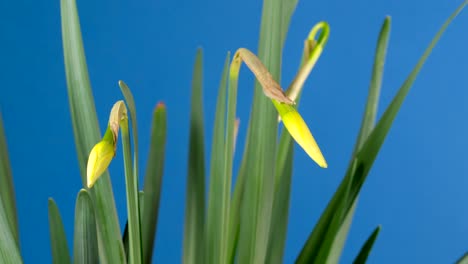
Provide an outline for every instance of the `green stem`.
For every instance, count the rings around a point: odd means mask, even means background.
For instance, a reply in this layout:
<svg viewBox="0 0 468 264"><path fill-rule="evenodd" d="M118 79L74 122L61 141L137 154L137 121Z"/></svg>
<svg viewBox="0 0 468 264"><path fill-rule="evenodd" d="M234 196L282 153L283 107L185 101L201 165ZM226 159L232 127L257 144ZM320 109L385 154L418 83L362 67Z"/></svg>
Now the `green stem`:
<svg viewBox="0 0 468 264"><path fill-rule="evenodd" d="M122 137L123 152L126 184L127 206L128 220L129 242L129 264L138 264L142 263L141 259L142 253L140 229L140 220L138 192L138 182L133 170L131 150L130 139L128 124L128 118L124 117L120 122L120 125Z"/></svg>

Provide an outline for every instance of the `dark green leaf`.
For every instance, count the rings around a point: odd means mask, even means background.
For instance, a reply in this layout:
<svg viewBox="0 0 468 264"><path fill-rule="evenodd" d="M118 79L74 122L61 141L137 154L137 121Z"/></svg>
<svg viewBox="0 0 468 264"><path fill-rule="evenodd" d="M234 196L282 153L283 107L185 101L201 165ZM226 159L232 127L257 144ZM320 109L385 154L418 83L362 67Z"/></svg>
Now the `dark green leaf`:
<svg viewBox="0 0 468 264"><path fill-rule="evenodd" d="M49 212L49 222L50 234L52 249L53 264L64 264L71 263L69 251L67 244L67 241L65 232L61 217L57 206L53 199L49 198L48 206ZM16 263L14 262L4 262L7 263Z"/></svg>
<svg viewBox="0 0 468 264"><path fill-rule="evenodd" d="M378 226L372 233L363 246L360 251L353 263L356 264L362 264L366 263L368 257L377 238L381 229L381 226Z"/></svg>
<svg viewBox="0 0 468 264"><path fill-rule="evenodd" d="M187 264L194 263L203 263L203 256L204 252L203 245L205 206L205 175L204 140L203 117L202 92L202 51L200 48L197 53L193 76L192 85L191 117L190 128L189 151L189 159L187 181L187 188L184 235L184 244L183 263Z"/></svg>
<svg viewBox="0 0 468 264"><path fill-rule="evenodd" d="M436 35L412 72L404 83L378 123L364 142L347 172L346 176L321 217L317 225L297 259L297 263L307 263L328 259L335 237L342 225L349 223L346 219L354 207L357 198L361 188L390 128L393 121L411 86L425 61L447 27L468 2L464 2L448 19ZM319 254L318 247L321 251L320 259L316 254ZM332 259L337 259L336 256L331 256ZM338 237L339 241L343 237ZM333 250L335 255L337 251Z"/></svg>
<svg viewBox="0 0 468 264"><path fill-rule="evenodd" d="M75 210L74 246L74 250L73 255L74 259L73 264L88 264L99 263L99 257L95 216L94 210L89 193L83 188L79 193L77 198Z"/></svg>

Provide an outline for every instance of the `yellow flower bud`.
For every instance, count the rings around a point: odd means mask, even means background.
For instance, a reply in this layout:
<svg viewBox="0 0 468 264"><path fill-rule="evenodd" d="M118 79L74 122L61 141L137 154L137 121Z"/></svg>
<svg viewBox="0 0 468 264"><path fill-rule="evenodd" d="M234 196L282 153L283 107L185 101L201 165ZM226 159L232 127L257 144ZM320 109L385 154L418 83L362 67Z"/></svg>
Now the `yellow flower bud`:
<svg viewBox="0 0 468 264"><path fill-rule="evenodd" d="M323 168L327 168L327 164L318 146L307 125L301 116L298 112L293 106L286 104L280 103L274 100L272 100L280 115L285 127L293 138L304 150L319 166Z"/></svg>
<svg viewBox="0 0 468 264"><path fill-rule="evenodd" d="M87 184L88 188L91 188L99 177L102 175L109 165L111 161L115 154L115 149L114 145L110 142L106 140L102 140L97 144L93 147L89 156L87 166Z"/></svg>

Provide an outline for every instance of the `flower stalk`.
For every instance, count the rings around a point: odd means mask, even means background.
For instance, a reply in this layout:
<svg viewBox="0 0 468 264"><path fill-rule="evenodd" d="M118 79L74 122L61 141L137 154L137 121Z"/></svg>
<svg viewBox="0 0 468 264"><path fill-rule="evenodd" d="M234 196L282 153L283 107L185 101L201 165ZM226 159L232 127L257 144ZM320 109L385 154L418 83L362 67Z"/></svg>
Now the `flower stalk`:
<svg viewBox="0 0 468 264"><path fill-rule="evenodd" d="M304 83L321 54L328 39L329 31L329 25L325 22L321 22L312 28L305 45L305 54L308 55L305 62L289 87L285 94L280 86L274 79L262 62L251 52L244 48L238 49L234 56L233 60L230 67L230 87L237 90L238 78L241 64L243 61L254 74L261 85L263 89L264 94L271 99L281 118L286 128L292 137L304 150L320 167L325 168L329 167L318 145L304 120L295 107L295 100L299 94ZM316 41L315 38L320 31L320 35Z"/></svg>

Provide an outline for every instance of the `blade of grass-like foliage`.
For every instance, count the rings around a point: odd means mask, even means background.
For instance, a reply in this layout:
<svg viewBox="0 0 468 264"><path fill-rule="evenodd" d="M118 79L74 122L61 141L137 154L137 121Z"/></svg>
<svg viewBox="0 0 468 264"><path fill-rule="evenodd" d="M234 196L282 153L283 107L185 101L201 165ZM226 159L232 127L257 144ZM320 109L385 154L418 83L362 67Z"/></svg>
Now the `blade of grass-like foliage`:
<svg viewBox="0 0 468 264"><path fill-rule="evenodd" d="M285 130L282 132L277 155L277 163L276 167L274 207L273 206L271 233L268 248L267 263L283 263L284 248L285 246L288 220L290 196L293 165L293 140L289 133Z"/></svg>
<svg viewBox="0 0 468 264"><path fill-rule="evenodd" d="M63 41L64 57L69 101L78 159L83 183L86 187L86 166L88 154L94 144L100 140L100 134L86 63L82 41L78 15L75 0L61 0L62 35ZM101 262L106 263L125 263L125 256L120 235L121 234L116 211L109 175L106 171L90 192L95 208L100 256Z"/></svg>
<svg viewBox="0 0 468 264"><path fill-rule="evenodd" d="M132 134L134 150L133 167L133 172L137 180L138 178L139 173L138 160L138 132L137 127L136 108L136 104L135 104L133 95L130 90L128 86L124 82L120 80L119 82L119 86L121 89L123 96L124 94L125 101L129 111L132 128Z"/></svg>
<svg viewBox="0 0 468 264"><path fill-rule="evenodd" d="M53 199L49 198L48 204L49 214L49 223L51 243L53 262L55 264L64 264L71 263L69 251L67 244L67 241L65 232L61 217L57 206ZM15 262L4 262L7 263L17 263Z"/></svg>
<svg viewBox="0 0 468 264"><path fill-rule="evenodd" d="M383 115L357 155L358 160L364 165L364 175L369 171L381 147L402 104L423 65L442 35L453 20L463 9L468 3L468 1L464 1L456 10L445 22L439 30L412 71L403 84L389 106L387 108Z"/></svg>
<svg viewBox="0 0 468 264"><path fill-rule="evenodd" d="M2 116L0 112L0 179L0 199L3 203L4 208L7 219L8 224L14 239L19 248L18 224L17 219L15 196L14 191L13 180L11 171L9 158L6 139L4 130Z"/></svg>
<svg viewBox="0 0 468 264"><path fill-rule="evenodd" d="M95 214L90 195L84 188L78 194L75 210L74 244L73 254L74 264L99 263L99 257L96 226L95 221Z"/></svg>
<svg viewBox="0 0 468 264"><path fill-rule="evenodd" d="M221 203L223 194L222 191L223 187L222 185L224 176L223 172L224 166L224 157L225 141L224 137L226 106L226 95L228 71L230 57L230 53L228 53L225 60L224 67L218 93L215 115L211 153L209 186L208 201L207 218L205 228L205 259L206 263L216 263L220 258L220 252L222 228L221 221L223 204ZM228 239L228 243L232 242Z"/></svg>
<svg viewBox="0 0 468 264"><path fill-rule="evenodd" d="M228 236L228 247L227 251L228 261L227 263L235 263L235 255L238 244L239 239L240 223L241 215L240 217L241 209L241 205L243 200L247 174L246 169L246 160L243 160L240 167L236 181L235 186L234 192L232 196L230 208L231 212L230 213L229 225ZM249 132L248 130L247 137L248 137ZM245 149L244 154L245 156Z"/></svg>
<svg viewBox="0 0 468 264"><path fill-rule="evenodd" d="M0 198L0 263L23 263L21 258L19 249L14 237L11 231L5 209L2 201Z"/></svg>
<svg viewBox="0 0 468 264"><path fill-rule="evenodd" d="M126 172L127 197L128 211L129 216L128 219L131 226L129 229L130 249L129 247L130 252L129 257L130 263L142 263L142 256L143 252L141 232L141 219L139 202L138 165L138 136L136 112L136 107L133 95L126 83L120 80L118 83L126 102L130 116L132 130L133 148L133 170L130 175L130 171ZM129 140L127 147L125 143L123 144L124 148L124 159L126 166L132 164L130 155L131 145ZM127 133L124 129L121 133ZM129 156L125 156L126 153ZM123 135L122 139L124 139Z"/></svg>
<svg viewBox="0 0 468 264"><path fill-rule="evenodd" d="M366 263L368 257L377 238L381 229L381 226L378 226L372 233L365 243L361 249L359 253L353 262L355 264L362 264Z"/></svg>
<svg viewBox="0 0 468 264"><path fill-rule="evenodd" d="M356 170L351 168L350 177L345 185L346 186L343 198L338 210L327 231L328 232L318 256L319 261L324 260L331 263L338 263L343 248L350 228L357 202L357 196L349 198L350 192L355 177L358 176ZM391 22L390 18L386 17L382 25L378 40L368 97L359 135L357 139L354 152L358 152L361 147L374 127L377 113L379 97L388 42ZM352 202L351 207L348 207L350 198ZM358 164L355 163L350 166Z"/></svg>
<svg viewBox="0 0 468 264"><path fill-rule="evenodd" d="M456 261L456 264L468 264L468 252L466 253Z"/></svg>
<svg viewBox="0 0 468 264"><path fill-rule="evenodd" d="M326 210L322 215L320 219L302 252L298 260L303 259L316 260L322 251L320 258L327 258L332 250L332 248L337 233L347 235L347 230L338 231L340 227L349 228L353 216L348 216L344 210L346 210L346 201L352 182L352 178L345 177L340 187L335 194ZM372 129L374 125L380 91L383 68L388 41L390 22L388 17L384 22L379 37L377 47L371 84L369 90L369 94L366 108L357 142L356 147L359 145L359 141L365 139ZM335 244L334 252L340 252L346 237L337 238L337 244ZM353 162L350 166L357 166ZM352 176L353 172L346 174Z"/></svg>
<svg viewBox="0 0 468 264"><path fill-rule="evenodd" d="M346 217L354 205L360 190L387 134L389 132L391 125L416 77L430 53L447 27L468 2L466 0L446 21L436 35L411 73L405 81L395 97L376 126L372 131L357 154L352 166L349 169L345 178L326 209L313 233L312 233L297 260L297 263L309 263L315 259L314 255L314 245L329 244L321 241L326 239L328 235L325 235L325 230L331 230L328 225L332 221L333 215L338 215L342 217ZM337 208L341 208L340 213L335 214ZM334 234L330 235L334 240ZM351 186L347 186L348 182Z"/></svg>
<svg viewBox="0 0 468 264"><path fill-rule="evenodd" d="M387 16L384 21L379 35L374 62L370 86L366 106L362 120L360 131L355 146L354 153L357 153L360 149L375 125L382 80L388 42L391 22L391 18Z"/></svg>
<svg viewBox="0 0 468 264"><path fill-rule="evenodd" d="M139 205L142 210L142 218L141 220L143 252L143 263L151 263L157 227L161 190L164 165L166 138L167 131L166 108L163 103L159 103L156 108L153 114L153 119L150 144L150 150L148 158L145 178L144 183L144 190L143 203Z"/></svg>
<svg viewBox="0 0 468 264"><path fill-rule="evenodd" d="M124 249L126 254L127 260L128 261L129 244L128 225L128 221L127 221L124 228L124 232L122 237ZM139 196L140 214L140 218L142 218L142 211L143 205L144 193L143 191L139 191ZM142 236L143 238L143 233Z"/></svg>
<svg viewBox="0 0 468 264"><path fill-rule="evenodd" d="M205 205L205 178L204 155L204 141L203 116L202 93L202 51L200 48L197 52L193 75L192 86L191 114L189 148L189 159L187 181L186 206L185 216L184 239L184 244L183 263L187 264L194 263L203 263L204 245L203 241L204 229Z"/></svg>
<svg viewBox="0 0 468 264"><path fill-rule="evenodd" d="M125 179L127 202L128 228L129 246L128 256L129 262L138 264L142 262L141 232L140 225L139 193L138 188L138 182L137 175L134 174L131 151L130 133L126 111L125 109L121 118L120 116L116 119L120 121L120 126L122 138L122 144L125 174ZM112 113L118 104L125 108L123 101L115 103Z"/></svg>
<svg viewBox="0 0 468 264"><path fill-rule="evenodd" d="M251 116L249 123L249 134L246 154L244 158L246 163L246 171L248 175L243 195L241 210L241 230L240 228L238 259L239 263L261 263L265 261L268 245L270 225L273 202L274 180L274 168L276 152L277 124L277 114L270 101L263 94L258 82L256 83ZM293 0L265 0L263 6L258 54L260 59L275 79L279 82L280 78L282 49L290 19L297 1Z"/></svg>
<svg viewBox="0 0 468 264"><path fill-rule="evenodd" d="M280 2L282 12L281 17L282 20L281 25L281 36L280 38L282 42L283 46L286 39L286 36L288 31L291 18L291 17L295 10L298 2L298 0L284 0Z"/></svg>

